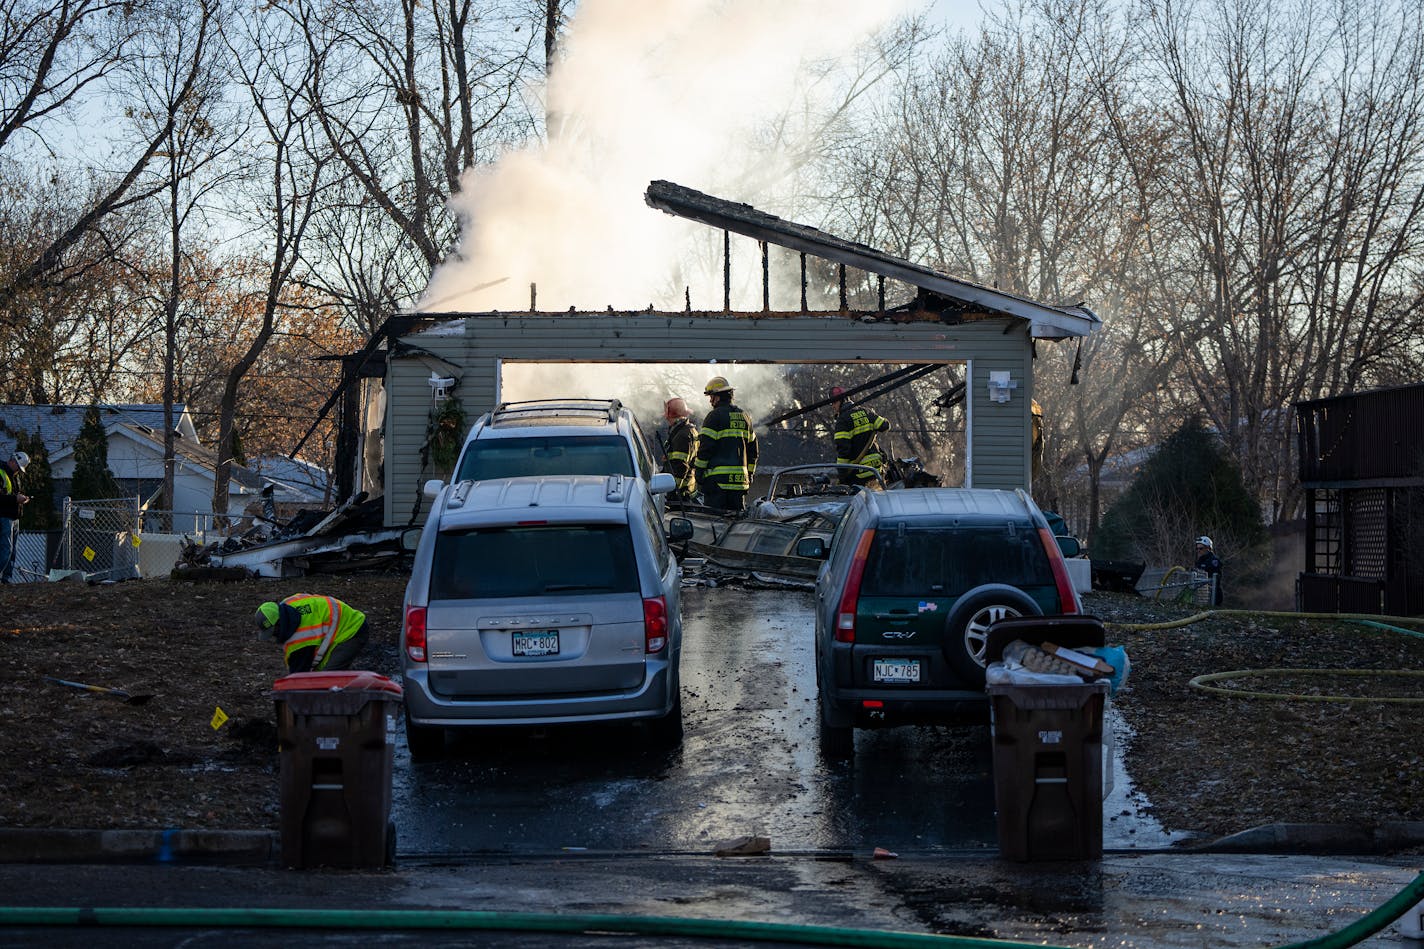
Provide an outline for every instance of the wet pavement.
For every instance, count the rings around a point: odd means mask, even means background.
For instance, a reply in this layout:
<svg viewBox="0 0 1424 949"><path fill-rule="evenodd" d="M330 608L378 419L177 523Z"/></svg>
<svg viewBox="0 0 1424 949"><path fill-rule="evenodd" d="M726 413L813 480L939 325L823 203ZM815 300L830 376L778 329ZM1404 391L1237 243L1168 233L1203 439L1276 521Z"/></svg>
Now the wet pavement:
<svg viewBox="0 0 1424 949"><path fill-rule="evenodd" d="M868 852L877 846L896 851L991 850L998 846L988 728L908 727L858 732L855 762L826 762L818 755L811 593L797 590L692 587L684 591L683 695L686 733L681 748L667 753L650 749L639 730L630 726L516 731L456 738L442 761L412 764L402 744L398 746L393 809L402 855L547 853L553 851L706 852L717 842L744 835L769 836L775 852ZM1171 842L1133 793L1118 756L1112 793L1105 802L1104 843L1109 848L1155 848Z"/></svg>

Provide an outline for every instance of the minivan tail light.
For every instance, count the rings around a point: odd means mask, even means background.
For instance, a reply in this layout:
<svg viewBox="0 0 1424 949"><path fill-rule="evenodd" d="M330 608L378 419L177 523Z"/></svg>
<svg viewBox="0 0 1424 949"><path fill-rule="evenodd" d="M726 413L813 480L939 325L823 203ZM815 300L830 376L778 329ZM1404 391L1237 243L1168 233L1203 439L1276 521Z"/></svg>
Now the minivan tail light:
<svg viewBox="0 0 1424 949"><path fill-rule="evenodd" d="M649 654L660 652L666 647L668 639L668 624L666 604L664 597L643 598L644 629L645 637L645 652Z"/></svg>
<svg viewBox="0 0 1424 949"><path fill-rule="evenodd" d="M406 610L404 624L404 641L406 654L411 661L423 663L427 661L426 649L427 645L427 611L425 607L410 606Z"/></svg>
<svg viewBox="0 0 1424 949"><path fill-rule="evenodd" d="M875 531L871 529L863 532L856 547L843 592L837 608L834 635L836 642L855 643L855 620L859 594L869 550L874 537Z"/></svg>
<svg viewBox="0 0 1424 949"><path fill-rule="evenodd" d="M1038 532L1049 559L1056 586L1062 614L1075 614L1079 612L1079 599L1069 576L1064 558L1052 533L1049 529L1040 528Z"/></svg>

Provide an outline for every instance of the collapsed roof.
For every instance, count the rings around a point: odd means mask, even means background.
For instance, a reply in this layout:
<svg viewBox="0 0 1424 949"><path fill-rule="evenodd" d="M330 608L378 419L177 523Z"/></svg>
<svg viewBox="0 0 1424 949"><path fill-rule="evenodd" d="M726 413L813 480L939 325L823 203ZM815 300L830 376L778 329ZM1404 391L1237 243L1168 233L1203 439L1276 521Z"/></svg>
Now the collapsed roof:
<svg viewBox="0 0 1424 949"><path fill-rule="evenodd" d="M1056 339L1086 336L1102 324L1100 319L1084 305L1047 305L1024 297L961 280L855 242L838 238L809 226L787 221L744 204L720 199L668 181L651 181L644 198L651 207L678 216L906 283L941 299L947 309L962 318L1003 315L1028 320L1033 338Z"/></svg>

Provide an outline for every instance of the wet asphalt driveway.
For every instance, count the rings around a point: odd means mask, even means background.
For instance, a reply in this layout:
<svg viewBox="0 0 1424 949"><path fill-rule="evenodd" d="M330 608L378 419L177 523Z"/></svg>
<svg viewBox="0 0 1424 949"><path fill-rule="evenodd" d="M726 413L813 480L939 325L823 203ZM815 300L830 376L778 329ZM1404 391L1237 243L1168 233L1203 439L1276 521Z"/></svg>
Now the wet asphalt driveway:
<svg viewBox="0 0 1424 949"><path fill-rule="evenodd" d="M522 854L578 851L707 852L720 842L745 835L770 837L774 852L890 850L904 852L997 848L988 728L901 728L858 732L855 762L824 762L818 753L810 591L696 587L684 590L682 680L686 735L679 750L653 751L635 726L555 728L456 737L443 760L412 765L402 743L397 750L393 811L402 855ZM1106 805L1105 842L1113 845L1159 846L1163 841L1145 819L1111 800Z"/></svg>

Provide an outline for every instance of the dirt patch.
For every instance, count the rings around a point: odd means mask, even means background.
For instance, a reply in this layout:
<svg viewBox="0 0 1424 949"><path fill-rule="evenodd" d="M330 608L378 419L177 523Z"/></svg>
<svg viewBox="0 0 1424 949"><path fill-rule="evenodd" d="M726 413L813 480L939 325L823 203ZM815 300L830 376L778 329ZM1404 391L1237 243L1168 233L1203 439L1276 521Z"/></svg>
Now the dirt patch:
<svg viewBox="0 0 1424 949"><path fill-rule="evenodd" d="M193 583L154 579L93 587L71 582L0 586L0 753L7 764L6 793L0 797L0 825L15 827L277 829L276 734L271 685L285 671L278 645L257 641L252 616L259 602L305 591L333 595L365 612L372 637L362 666L390 675L396 672L400 609L406 578L395 574L295 580ZM48 682L46 677L152 695L148 701L135 705L121 697Z"/></svg>
<svg viewBox="0 0 1424 949"><path fill-rule="evenodd" d="M335 595L367 612L372 639L362 666L395 675L404 575L388 574L234 583L154 580L93 587L70 583L0 587L0 752L8 766L0 825L15 827L276 829L278 825L272 681L284 672L278 646L257 641L250 617L259 602L303 591ZM1216 836L1277 821L1366 823L1424 819L1424 753L1417 738L1424 707L1381 703L1248 698L1203 693L1187 685L1194 675L1252 669L1424 670L1424 639L1350 623L1254 615L1215 617L1177 629L1138 631L1110 626L1109 641L1125 646L1133 664L1128 688L1113 700L1136 734L1128 741L1127 769L1167 829ZM1272 676L1219 683L1249 691L1323 695L1424 695L1420 680L1385 676ZM1155 623L1185 617L1191 610L1132 596L1092 594L1086 608L1114 623ZM152 695L144 704L44 681L46 676ZM228 719L214 728L219 708Z"/></svg>

